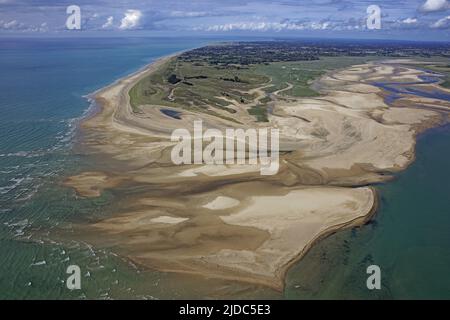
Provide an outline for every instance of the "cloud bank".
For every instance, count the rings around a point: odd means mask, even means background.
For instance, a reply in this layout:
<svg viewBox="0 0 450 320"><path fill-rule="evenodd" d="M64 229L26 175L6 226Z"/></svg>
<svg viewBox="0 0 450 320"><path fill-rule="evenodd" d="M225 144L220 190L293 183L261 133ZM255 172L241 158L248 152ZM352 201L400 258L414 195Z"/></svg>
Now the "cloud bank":
<svg viewBox="0 0 450 320"><path fill-rule="evenodd" d="M114 18L113 16L109 16L106 21L102 26L102 29L105 29L109 28L113 26Z"/></svg>
<svg viewBox="0 0 450 320"><path fill-rule="evenodd" d="M214 34L229 33L265 33L319 36L326 33L335 32L358 37L375 37L376 32L389 36L390 32L394 32L406 39L411 39L413 34L428 34L438 40L450 39L448 18L450 6L450 0L307 0L149 0L76 0L81 9L82 31L98 32L103 34L121 31L143 33L165 33L171 35L190 34L194 32ZM27 32L46 32L58 33L66 32L65 23L67 17L65 9L73 1L69 0L0 0L0 33ZM382 31L366 30L367 6L375 3L380 6L382 17Z"/></svg>
<svg viewBox="0 0 450 320"><path fill-rule="evenodd" d="M426 2L418 9L422 12L426 13L433 12L444 11L450 8L450 6L447 0L426 0Z"/></svg>
<svg viewBox="0 0 450 320"><path fill-rule="evenodd" d="M136 29L139 25L140 21L142 17L142 13L140 10L128 9L124 14L124 16L121 21L121 23L119 27L119 29L123 30Z"/></svg>

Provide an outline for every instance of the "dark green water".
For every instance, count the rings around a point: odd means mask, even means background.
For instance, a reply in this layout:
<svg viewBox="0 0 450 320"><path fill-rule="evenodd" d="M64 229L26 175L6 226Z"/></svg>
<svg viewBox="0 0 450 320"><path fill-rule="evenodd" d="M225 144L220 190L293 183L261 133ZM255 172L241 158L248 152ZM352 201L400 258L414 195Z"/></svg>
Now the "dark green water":
<svg viewBox="0 0 450 320"><path fill-rule="evenodd" d="M285 294L286 298L355 299L450 299L450 124L446 126L429 130L420 136L417 145L417 159L408 169L397 175L395 180L376 187L379 191L381 203L377 215L372 223L361 228L338 233L324 240L311 250L304 259L291 270L288 277L288 284ZM373 264L381 267L382 290L369 291L366 286L366 268Z"/></svg>

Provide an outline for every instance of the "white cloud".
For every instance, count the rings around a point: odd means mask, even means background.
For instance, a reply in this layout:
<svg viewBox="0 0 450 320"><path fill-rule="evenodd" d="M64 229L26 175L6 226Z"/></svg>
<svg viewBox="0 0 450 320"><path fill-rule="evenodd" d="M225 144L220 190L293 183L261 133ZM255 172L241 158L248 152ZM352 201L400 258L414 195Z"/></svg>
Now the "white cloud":
<svg viewBox="0 0 450 320"><path fill-rule="evenodd" d="M170 14L171 17L180 18L199 17L204 17L208 15L208 13L206 12L202 12L184 11L174 11L170 12Z"/></svg>
<svg viewBox="0 0 450 320"><path fill-rule="evenodd" d="M442 11L446 10L450 8L450 6L447 0L426 0L426 2L418 9L422 12L426 12L424 13L431 12Z"/></svg>
<svg viewBox="0 0 450 320"><path fill-rule="evenodd" d="M46 22L45 22L41 24L39 28L39 31L43 32L48 31L48 26Z"/></svg>
<svg viewBox="0 0 450 320"><path fill-rule="evenodd" d="M0 23L0 29L7 30L26 30L27 28L27 26L23 23L20 22L16 20L5 21L1 20Z"/></svg>
<svg viewBox="0 0 450 320"><path fill-rule="evenodd" d="M49 30L48 26L46 22L45 22L37 26L31 26L24 30L24 31L33 32L45 32L49 31Z"/></svg>
<svg viewBox="0 0 450 320"><path fill-rule="evenodd" d="M324 30L329 29L327 28L331 25L330 24L329 22L315 22L311 24L311 29L316 30Z"/></svg>
<svg viewBox="0 0 450 320"><path fill-rule="evenodd" d="M121 23L119 27L119 28L123 30L132 29L136 28L139 24L140 20L142 17L142 12L139 10L128 9L124 14L124 16L121 20Z"/></svg>
<svg viewBox="0 0 450 320"><path fill-rule="evenodd" d="M417 18L407 18L403 20L402 19L402 23L407 24L416 24L418 22Z"/></svg>
<svg viewBox="0 0 450 320"><path fill-rule="evenodd" d="M293 30L302 30L306 28L306 26L302 24L290 23L266 22L238 22L236 23L232 23L219 25L215 25L206 27L206 31L222 31L226 32L231 31L270 31Z"/></svg>
<svg viewBox="0 0 450 320"><path fill-rule="evenodd" d="M46 32L49 30L48 26L46 22L42 23L39 25L28 25L23 23L16 20L14 20L6 21L0 20L0 30L16 31L21 32Z"/></svg>
<svg viewBox="0 0 450 320"><path fill-rule="evenodd" d="M249 31L257 31L262 32L271 31L275 32L286 31L315 30L358 30L363 29L363 25L357 20L352 21L346 21L338 22L334 21L306 22L295 22L291 21L283 22L240 22L217 25L197 27L195 30L201 30L213 32Z"/></svg>
<svg viewBox="0 0 450 320"><path fill-rule="evenodd" d="M104 29L108 28L112 26L114 21L114 17L113 16L109 16L106 21L102 26L103 30Z"/></svg>
<svg viewBox="0 0 450 320"><path fill-rule="evenodd" d="M441 19L440 19L431 25L432 28L446 28L450 27L450 16L448 16Z"/></svg>
<svg viewBox="0 0 450 320"><path fill-rule="evenodd" d="M18 20L12 20L8 22L5 22L3 25L4 30L5 29L13 29L20 25L19 24L17 21Z"/></svg>

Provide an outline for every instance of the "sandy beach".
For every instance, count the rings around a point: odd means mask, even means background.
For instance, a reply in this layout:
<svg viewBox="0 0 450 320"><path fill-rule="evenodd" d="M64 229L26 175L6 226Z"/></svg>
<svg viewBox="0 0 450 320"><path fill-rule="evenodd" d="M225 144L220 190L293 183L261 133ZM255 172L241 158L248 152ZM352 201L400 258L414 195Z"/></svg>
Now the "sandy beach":
<svg viewBox="0 0 450 320"><path fill-rule="evenodd" d="M112 216L87 224L76 225L76 232L83 240L96 246L107 247L141 265L163 271L193 274L260 284L279 290L283 289L285 275L290 266L301 258L316 241L338 230L363 225L375 213L377 205L377 191L370 185L391 179L393 173L403 170L414 160L414 150L417 133L448 120L449 104L444 100L429 100L405 94L393 105L385 104L386 93L372 83L386 81L405 82L418 81L426 72L402 65L405 61L394 60L360 65L328 73L316 81L315 86L320 88L320 97L277 100L267 123L257 123L250 116L241 116L239 124L211 115L183 110L178 120L161 113L162 106L144 106L138 113L133 111L128 93L135 84L170 60L172 56L159 60L145 68L95 93L95 100L101 109L82 123L83 140L82 147L87 153L106 160L102 170L85 172L67 179L64 184L74 189L80 197L99 197L104 190L117 188L126 193ZM172 130L179 128L192 128L193 120L202 120L205 128L223 129L228 128L268 127L280 129L280 170L275 176L260 176L259 165L174 165L169 155L174 143L169 140ZM248 105L235 103L236 116L247 114ZM425 89L437 88L434 84L423 85ZM258 95L262 88L258 88L251 94Z"/></svg>

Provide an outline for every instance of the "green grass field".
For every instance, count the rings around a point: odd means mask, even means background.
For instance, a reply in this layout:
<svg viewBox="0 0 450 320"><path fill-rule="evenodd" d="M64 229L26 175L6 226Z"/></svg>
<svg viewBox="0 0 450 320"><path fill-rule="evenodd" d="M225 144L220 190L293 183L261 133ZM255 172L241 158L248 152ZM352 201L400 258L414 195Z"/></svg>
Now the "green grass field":
<svg viewBox="0 0 450 320"><path fill-rule="evenodd" d="M311 88L311 83L316 79L328 71L346 67L356 64L366 62L371 58L347 57L325 57L320 60L312 61L288 62L278 62L245 66L231 65L225 66L209 65L205 63L194 62L186 62L175 58L171 60L150 76L143 79L129 91L132 108L136 111L141 107L147 105L162 105L197 112L202 112L239 122L232 117L235 110L229 107L233 102L249 104L253 102L256 96L245 93L252 89L267 86L264 90L267 94L256 106L249 108L249 114L254 115L256 120L262 122L267 121L267 105L271 100L270 93L286 88L288 83L294 86L290 89L282 92L281 95L296 97L312 97L320 95ZM229 117L219 113L218 110L230 113Z"/></svg>
<svg viewBox="0 0 450 320"><path fill-rule="evenodd" d="M206 65L194 64L187 62L183 62L173 59L154 74L143 79L130 90L130 97L132 106L136 111L140 106L147 105L162 105L195 111L210 113L214 113L215 109L219 109L233 114L236 111L227 107L234 101L247 103L252 101L255 97L244 92L265 85L270 79L263 75L255 74L251 69L235 68L224 68Z"/></svg>
<svg viewBox="0 0 450 320"><path fill-rule="evenodd" d="M288 83L292 84L294 88L282 92L281 95L297 97L312 97L320 95L316 91L312 90L310 86L313 81L327 72L341 68L349 67L349 66L366 62L375 59L375 57L321 57L321 60L292 62L277 62L266 65L260 65L254 66L255 72L267 75L272 79L272 83L274 86L266 89L266 92L271 93L286 88Z"/></svg>

